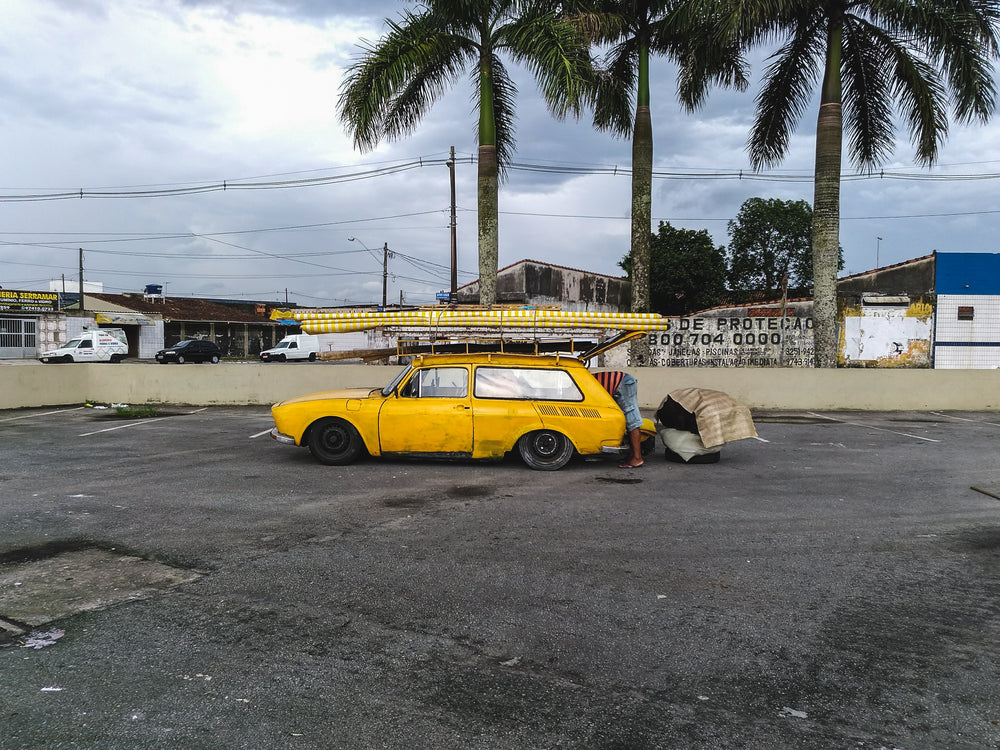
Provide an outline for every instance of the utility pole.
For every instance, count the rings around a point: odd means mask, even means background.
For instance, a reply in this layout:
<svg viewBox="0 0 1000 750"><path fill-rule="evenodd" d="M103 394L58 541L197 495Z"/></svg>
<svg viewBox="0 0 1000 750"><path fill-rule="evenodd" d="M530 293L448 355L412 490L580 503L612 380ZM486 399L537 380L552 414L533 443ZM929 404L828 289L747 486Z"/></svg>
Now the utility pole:
<svg viewBox="0 0 1000 750"><path fill-rule="evenodd" d="M457 240L456 231L457 227L456 210L455 162L455 148L451 145L450 152L450 157L447 163L450 173L450 220L451 258L450 301L455 302L457 290Z"/></svg>
<svg viewBox="0 0 1000 750"><path fill-rule="evenodd" d="M84 302L83 281L83 252L82 248L79 248L79 309L82 313L85 308Z"/></svg>
<svg viewBox="0 0 1000 750"><path fill-rule="evenodd" d="M388 246L386 241L383 250L383 274L382 297L382 308L385 309L387 305L387 265L389 254Z"/></svg>

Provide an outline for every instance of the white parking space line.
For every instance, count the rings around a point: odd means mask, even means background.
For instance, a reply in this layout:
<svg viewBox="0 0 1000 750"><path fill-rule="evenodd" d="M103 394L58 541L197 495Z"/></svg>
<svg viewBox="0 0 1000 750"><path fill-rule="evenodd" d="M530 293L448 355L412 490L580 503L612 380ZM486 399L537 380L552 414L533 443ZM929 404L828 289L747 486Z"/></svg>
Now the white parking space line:
<svg viewBox="0 0 1000 750"><path fill-rule="evenodd" d="M989 426L1000 426L1000 424L986 421L959 417L939 412L933 412L932 410L931 414L942 417L959 421L969 422L977 424L981 424Z"/></svg>
<svg viewBox="0 0 1000 750"><path fill-rule="evenodd" d="M14 421L17 420L65 413L80 410L86 407L80 406L82 407L77 407L41 413L34 413L0 419L0 422Z"/></svg>
<svg viewBox="0 0 1000 750"><path fill-rule="evenodd" d="M172 418L168 416L166 417L161 417L135 421L86 433L80 434L79 437L91 436L98 434L156 422ZM186 413L189 414L194 414L206 411L209 407L204 407Z"/></svg>
<svg viewBox="0 0 1000 750"><path fill-rule="evenodd" d="M941 442L940 440L889 429L862 423L850 422L811 412L807 412L809 415L846 425L855 426L866 429L889 432L889 433L908 437L929 442Z"/></svg>
<svg viewBox="0 0 1000 750"><path fill-rule="evenodd" d="M169 417L159 417L161 418L156 418L130 422L128 423L91 432L80 434L79 437L91 436L102 433L128 428L159 421L171 418Z"/></svg>

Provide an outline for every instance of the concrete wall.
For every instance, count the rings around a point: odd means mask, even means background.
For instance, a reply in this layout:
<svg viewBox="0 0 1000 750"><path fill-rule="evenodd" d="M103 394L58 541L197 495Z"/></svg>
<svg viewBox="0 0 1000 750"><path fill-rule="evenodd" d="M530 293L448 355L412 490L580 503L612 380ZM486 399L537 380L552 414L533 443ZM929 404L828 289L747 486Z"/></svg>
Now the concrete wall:
<svg viewBox="0 0 1000 750"><path fill-rule="evenodd" d="M91 399L102 403L224 405L268 404L289 397L326 389L364 386L379 387L389 381L399 368L361 365L224 363L217 365L89 364L43 365L39 363L0 364L0 409L79 404ZM631 370L639 382L640 404L645 408L655 408L672 389L695 386L724 391L753 408L767 410L813 410L836 409L879 410L1000 410L1000 370L858 369L829 370L754 368L641 368Z"/></svg>

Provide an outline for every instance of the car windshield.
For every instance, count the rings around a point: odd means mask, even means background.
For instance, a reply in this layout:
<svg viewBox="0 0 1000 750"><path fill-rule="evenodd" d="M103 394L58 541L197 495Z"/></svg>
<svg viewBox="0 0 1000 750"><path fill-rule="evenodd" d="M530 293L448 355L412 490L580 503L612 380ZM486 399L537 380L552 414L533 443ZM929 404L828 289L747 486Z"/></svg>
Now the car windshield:
<svg viewBox="0 0 1000 750"><path fill-rule="evenodd" d="M174 345L172 348L177 349L184 348L190 345L193 342L190 340L184 340Z"/></svg>
<svg viewBox="0 0 1000 750"><path fill-rule="evenodd" d="M75 339L71 340L65 344L62 348L73 348L77 347L80 343L81 339L79 337Z"/></svg>
<svg viewBox="0 0 1000 750"><path fill-rule="evenodd" d="M391 382L384 387L381 392L383 396L387 396L391 394L399 384L408 374L412 370L412 365L408 365L402 369Z"/></svg>
<svg viewBox="0 0 1000 750"><path fill-rule="evenodd" d="M275 349L280 349L287 348L289 343L283 340L273 347Z"/></svg>

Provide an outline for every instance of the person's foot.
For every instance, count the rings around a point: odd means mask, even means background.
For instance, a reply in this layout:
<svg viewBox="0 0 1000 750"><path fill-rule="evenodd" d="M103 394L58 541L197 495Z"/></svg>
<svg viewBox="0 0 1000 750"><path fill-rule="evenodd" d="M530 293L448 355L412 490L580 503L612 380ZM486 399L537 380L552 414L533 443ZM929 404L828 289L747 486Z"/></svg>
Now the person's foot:
<svg viewBox="0 0 1000 750"><path fill-rule="evenodd" d="M619 468L628 469L641 468L644 464L643 460L636 461L633 459L619 464Z"/></svg>

